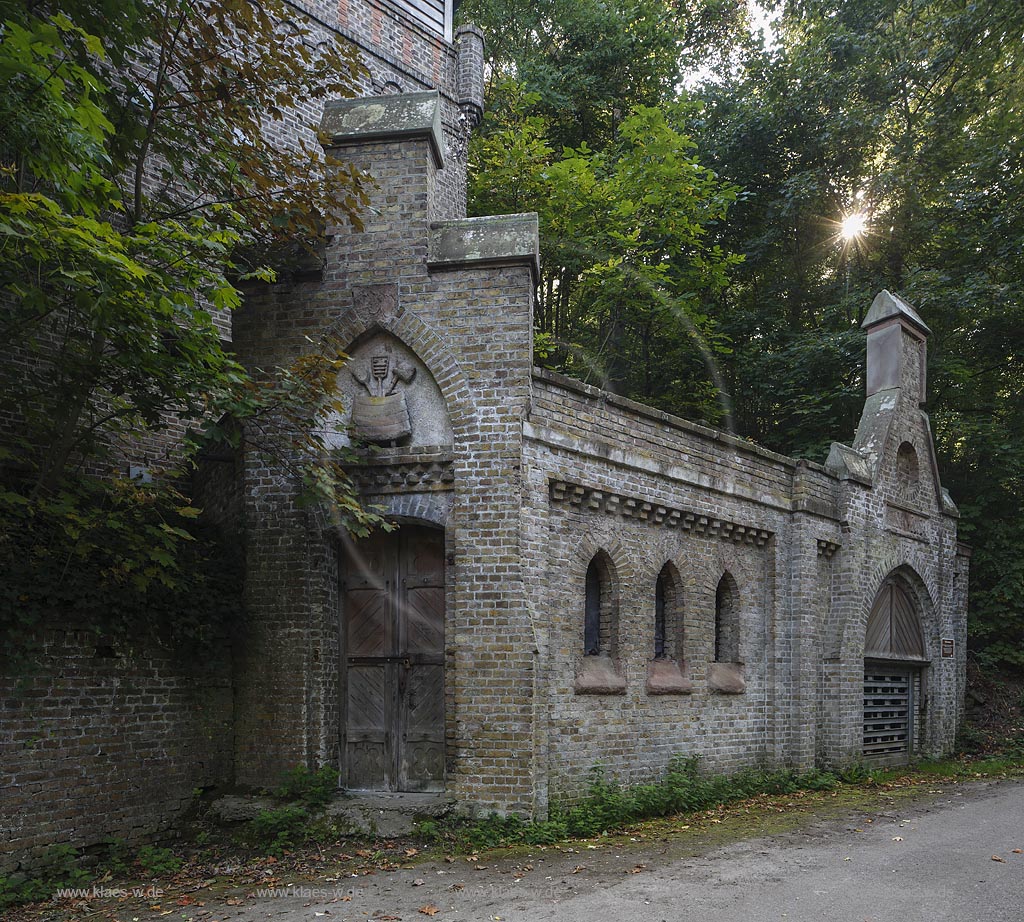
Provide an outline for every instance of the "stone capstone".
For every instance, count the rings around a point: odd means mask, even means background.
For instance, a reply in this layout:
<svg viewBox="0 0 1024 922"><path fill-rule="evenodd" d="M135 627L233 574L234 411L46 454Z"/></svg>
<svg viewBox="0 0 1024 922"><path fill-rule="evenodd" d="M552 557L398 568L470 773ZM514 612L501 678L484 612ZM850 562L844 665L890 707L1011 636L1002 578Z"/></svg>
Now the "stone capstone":
<svg viewBox="0 0 1024 922"><path fill-rule="evenodd" d="M439 92L433 91L396 95L327 101L320 126L329 146L342 146L346 144L374 141L425 139L429 142L437 170L445 167L443 152L444 143Z"/></svg>
<svg viewBox="0 0 1024 922"><path fill-rule="evenodd" d="M536 213L480 217L431 223L428 243L427 265L433 270L485 265L492 266L529 265L536 280L539 274L539 240L538 217Z"/></svg>

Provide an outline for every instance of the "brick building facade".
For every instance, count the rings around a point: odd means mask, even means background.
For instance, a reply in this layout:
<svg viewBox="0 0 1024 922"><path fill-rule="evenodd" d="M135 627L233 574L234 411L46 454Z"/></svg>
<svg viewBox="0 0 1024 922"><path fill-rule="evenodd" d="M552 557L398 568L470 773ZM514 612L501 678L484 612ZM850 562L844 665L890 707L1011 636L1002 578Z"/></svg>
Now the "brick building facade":
<svg viewBox="0 0 1024 922"><path fill-rule="evenodd" d="M256 456L241 458L217 487L218 503L234 511L246 558L245 618L217 689L229 675L234 694L203 696L208 715L198 719L185 680L165 678L154 661L139 670L139 681L185 725L183 745L159 753L181 793L198 783L268 786L294 764L337 766L349 789L444 792L466 807L536 815L582 792L587 769L599 763L625 783L650 779L676 754L698 755L706 767L724 772L759 763L806 769L861 760L897 761L951 750L963 700L968 557L956 538L957 511L940 485L924 403L927 326L908 304L885 292L866 316L868 400L852 446L834 444L824 466L795 460L532 366L533 300L539 253L535 215L465 218L466 137L483 106L483 37L468 27L449 38L449 11L389 0L307 0L305 10L329 40L353 40L364 52L369 74L360 99L328 103L319 122L333 153L370 171L377 185L362 231L331 227L323 272L249 292L233 323L234 349L252 366L285 365L318 342L341 343L352 358L341 379L349 410L340 422L377 447L352 472L365 497L401 527L354 543L325 510L300 506L295 483ZM134 819L155 828L182 803L154 784ZM24 849L38 846L28 799L20 828ZM96 820L76 832L79 843L116 832ZM155 733L177 732L170 717Z"/></svg>
<svg viewBox="0 0 1024 922"><path fill-rule="evenodd" d="M244 476L251 622L236 683L236 777L254 784L297 761L337 764L351 789L441 790L479 808L543 813L551 799L579 795L587 769L598 762L627 782L651 777L677 752L698 754L709 768L729 770L761 762L799 767L947 752L952 747L963 688L967 566L956 540L956 510L938 481L933 442L923 413L926 325L908 304L884 292L868 313L868 401L852 447L835 444L824 466L796 461L531 366L537 231L533 215L464 218L465 128L478 117L482 82L480 36L463 29L438 57L408 52L409 23L395 33L381 27L374 67L398 69L377 81L406 91L328 105L321 124L336 153L368 169L379 184L364 232L335 228L322 279L252 293L234 325L237 351L257 364L285 363L304 347L303 336L330 336L353 356L342 382L352 408L342 421L378 447L355 472L365 497L403 525L398 533L353 546L326 517L297 509L288 485L257 466ZM392 6L348 3L342 12L362 23L392 15ZM419 60L428 79L409 80Z"/></svg>

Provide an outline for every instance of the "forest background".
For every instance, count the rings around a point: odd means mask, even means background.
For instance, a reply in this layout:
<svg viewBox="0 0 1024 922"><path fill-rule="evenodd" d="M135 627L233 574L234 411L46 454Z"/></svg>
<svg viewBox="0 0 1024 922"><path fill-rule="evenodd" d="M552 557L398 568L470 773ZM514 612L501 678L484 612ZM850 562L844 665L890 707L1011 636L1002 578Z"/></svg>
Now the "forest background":
<svg viewBox="0 0 1024 922"><path fill-rule="evenodd" d="M1024 6L1014 0L848 0L757 5L719 0L688 3L653 0L464 0L459 15L485 29L488 52L488 115L471 148L471 214L539 210L543 259L537 311L537 361L672 413L705 421L788 455L823 462L830 440L850 440L864 403L864 338L859 326L875 294L887 287L915 305L929 326L928 402L943 481L960 508L960 539L972 546L969 631L972 649L982 664L1024 667L1024 111Z"/></svg>
<svg viewBox="0 0 1024 922"><path fill-rule="evenodd" d="M665 410L724 428L786 454L822 461L830 440L851 438L863 404L863 314L882 287L906 297L929 323L929 403L942 478L961 510L960 539L973 546L969 619L972 649L981 663L1024 668L1024 408L1021 343L1024 332L1024 7L1016 0L837 0L753 6L737 0L464 0L458 15L488 35L488 115L471 143L470 206L473 213L540 212L542 247L536 334L537 361ZM193 428L174 463L187 468L207 450L234 449L255 433L265 449L289 456L314 501L328 501L356 531L376 524L315 438L317 419L335 405L336 360L253 373L222 351L211 308L237 305L245 278L272 278L282 250L299 238L315 241L329 213L358 222L368 179L339 164L325 185L322 152L276 147L261 128L303 100L354 93L360 66L351 50L317 50L299 31L283 35L281 0L213 0L0 2L0 123L0 334L22 360L0 362L0 573L0 625L8 654L54 610L68 610L106 636L182 628L178 598L190 598L189 640L216 634L238 600L224 540L204 532L183 480L146 484L93 476L120 442L184 421Z"/></svg>

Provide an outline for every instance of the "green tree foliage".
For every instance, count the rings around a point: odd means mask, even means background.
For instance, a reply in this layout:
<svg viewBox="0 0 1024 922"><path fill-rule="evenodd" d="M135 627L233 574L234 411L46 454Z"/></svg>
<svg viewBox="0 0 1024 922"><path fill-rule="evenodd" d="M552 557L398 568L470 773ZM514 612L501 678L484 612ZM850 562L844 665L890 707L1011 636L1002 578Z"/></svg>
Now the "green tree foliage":
<svg viewBox="0 0 1024 922"><path fill-rule="evenodd" d="M353 49L316 47L282 2L175 0L143 5L77 0L53 10L46 5L1 4L0 189L0 330L7 354L0 366L0 417L5 421L1 461L9 474L0 500L0 556L7 581L0 623L24 625L76 596L95 601L120 586L142 602L155 587L195 594L194 537L188 500L167 482L146 488L111 481L106 455L133 439L185 422L194 432L180 447L179 462L213 441L268 452L293 471L311 497L332 504L354 530L364 530L377 519L360 508L344 472L322 443L323 419L340 408L336 379L344 355L318 347L293 367L250 374L222 348L214 314L240 304L239 278L273 278L283 253L298 240L314 244L329 217L357 223L369 178L327 159L317 143L285 141L279 127L308 101L352 93L360 67ZM33 587L33 563L48 582Z"/></svg>
<svg viewBox="0 0 1024 922"><path fill-rule="evenodd" d="M714 0L687 3L658 0L540 0L531 3L520 0L466 0L460 5L459 17L484 27L490 75L489 105L497 104L503 86L520 85L529 93L537 93L536 113L548 117L548 136L556 149L586 144L597 151L613 141L618 124L637 106L654 106L672 97L686 67L720 57L746 16L744 4Z"/></svg>
<svg viewBox="0 0 1024 922"><path fill-rule="evenodd" d="M542 252L537 304L538 350L548 363L605 387L679 412L714 413L714 394L703 369L687 377L685 386L669 388L664 384L694 365L690 358L710 349L714 334L701 305L707 295L724 287L733 258L707 240L707 228L723 219L737 191L698 163L694 145L682 127L689 110L684 106L640 107L622 118L608 146L597 152L585 143L557 152L548 138L549 119L533 110L539 97L503 86L503 106L489 116L484 131L472 145L470 195L475 211L492 214L537 209L540 217Z"/></svg>
<svg viewBox="0 0 1024 922"><path fill-rule="evenodd" d="M537 210L541 216L542 280L538 290L538 358L542 363L674 412L717 420L729 417L713 357L724 345L707 313L706 302L724 283L733 258L707 238L709 228L723 219L736 191L702 166L687 128L697 113L677 99L677 89L687 69L730 56L733 38L746 22L746 5L715 0L688 4L650 0L605 2L550 0L529 4L467 0L459 15L484 27L489 68L488 116L471 149L470 211L479 214Z"/></svg>
<svg viewBox="0 0 1024 922"><path fill-rule="evenodd" d="M961 537L977 546L972 565L971 628L976 646L1001 659L1024 664L1024 576L1021 459L1024 454L1020 332L1024 318L1024 227L1021 119L1024 84L1024 8L1013 2L970 4L946 0L786 4L773 51L748 48L741 68L702 88L707 118L696 130L709 164L745 189L720 240L747 257L714 311L735 349L725 363L741 432L780 450L820 458L829 438L852 432L863 395L860 321L875 292L884 287L899 291L919 308L934 332L929 344L929 403L944 481L962 507ZM839 236L841 217L856 212L867 216L866 234L849 242Z"/></svg>
<svg viewBox="0 0 1024 922"><path fill-rule="evenodd" d="M463 10L487 30L490 53L489 120L474 148L472 198L476 212L539 210L541 217L544 277L538 298L539 346L550 353L547 362L678 413L703 416L782 452L821 460L831 439L851 437L863 404L863 315L877 291L888 286L919 307L933 331L929 346L929 404L944 481L961 507L960 535L972 545L971 630L975 646L995 658L1024 665L1024 483L1024 408L1020 330L1024 327L1024 102L1024 6L1011 0L971 3L960 0L800 0L772 6L781 14L768 49L746 31L741 5L568 4L547 0L528 6L473 0ZM656 167L617 166L642 149L619 130L638 106L659 106L670 128L684 135L669 103L682 83L696 80L684 134L698 142L703 175L720 177L718 189L741 189L727 212L701 213L700 247L743 255L724 287L713 273L703 289L682 279L699 267L689 246L658 251L662 213L681 206ZM853 212L866 216L866 234L846 240L841 234L842 219ZM626 212L656 186L662 202Z"/></svg>

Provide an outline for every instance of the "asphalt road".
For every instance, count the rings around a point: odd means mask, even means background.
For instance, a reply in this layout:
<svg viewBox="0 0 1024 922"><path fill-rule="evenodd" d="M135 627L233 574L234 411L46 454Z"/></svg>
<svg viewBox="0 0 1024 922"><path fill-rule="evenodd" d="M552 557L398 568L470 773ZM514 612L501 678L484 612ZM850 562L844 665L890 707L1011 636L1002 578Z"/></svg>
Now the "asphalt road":
<svg viewBox="0 0 1024 922"><path fill-rule="evenodd" d="M1024 781L1008 781L943 786L923 798L879 804L851 813L812 816L786 833L708 846L702 834L684 841L671 837L542 850L501 858L483 855L477 860L438 861L390 873L314 882L275 895L248 894L243 905L208 912L220 922L361 922L368 920L471 920L477 922L758 922L939 922L1024 922Z"/></svg>

